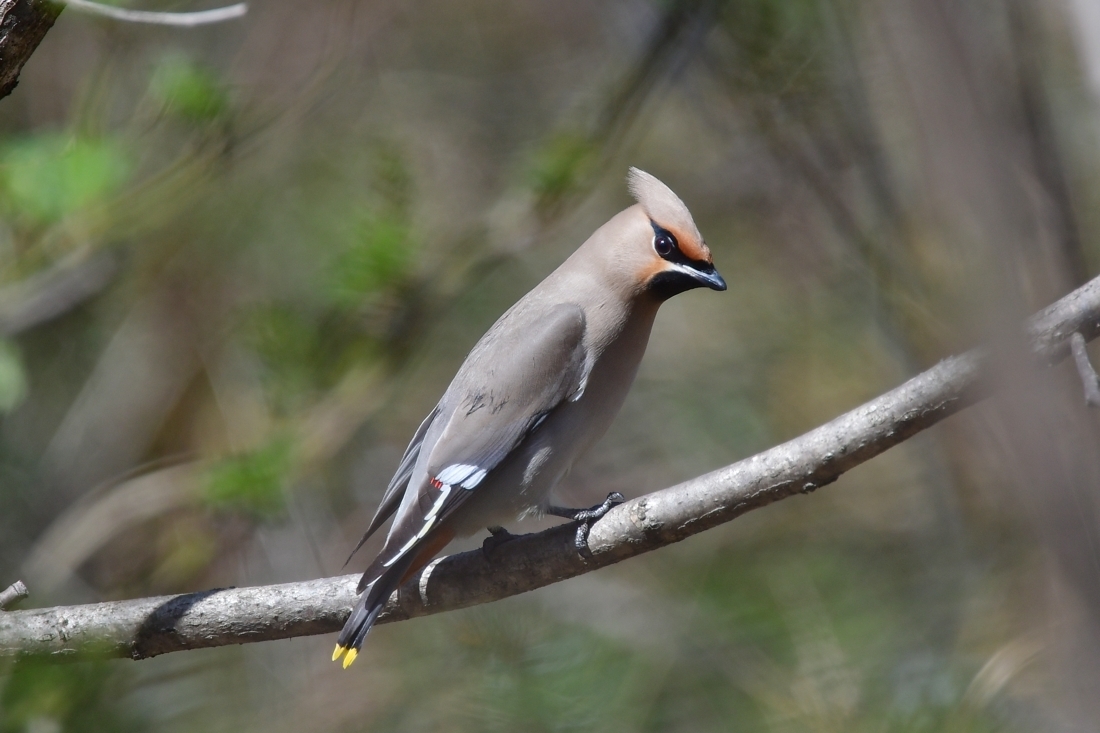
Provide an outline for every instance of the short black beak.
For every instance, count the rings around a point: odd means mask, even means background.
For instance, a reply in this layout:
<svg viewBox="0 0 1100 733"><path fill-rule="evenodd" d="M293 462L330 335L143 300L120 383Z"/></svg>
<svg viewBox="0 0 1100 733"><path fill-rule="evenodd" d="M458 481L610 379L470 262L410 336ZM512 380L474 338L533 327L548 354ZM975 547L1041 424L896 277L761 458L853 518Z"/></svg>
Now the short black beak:
<svg viewBox="0 0 1100 733"><path fill-rule="evenodd" d="M651 278L648 284L649 291L662 301L689 290L704 286L717 291L723 291L727 289L727 284L711 263L699 261L691 262L672 262L670 267L664 269Z"/></svg>
<svg viewBox="0 0 1100 733"><path fill-rule="evenodd" d="M693 268L694 277L702 284L716 291L724 291L728 288L724 279L711 264Z"/></svg>

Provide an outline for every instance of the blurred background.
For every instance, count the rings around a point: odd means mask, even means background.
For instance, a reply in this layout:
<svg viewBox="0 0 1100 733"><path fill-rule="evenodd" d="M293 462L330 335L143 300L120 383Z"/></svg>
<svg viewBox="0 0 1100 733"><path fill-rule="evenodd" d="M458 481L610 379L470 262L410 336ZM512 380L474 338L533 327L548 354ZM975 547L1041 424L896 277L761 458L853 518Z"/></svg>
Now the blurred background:
<svg viewBox="0 0 1100 733"><path fill-rule="evenodd" d="M1090 0L499 0L255 1L245 19L191 30L130 25L64 12L0 107L0 583L25 580L38 607L338 575L411 437L480 333L612 214L630 204L623 177L631 164L662 177L689 205L731 289L688 293L664 305L633 393L609 434L574 470L563 493L574 505L593 503L614 489L635 497L735 461L814 427L956 352L985 341L998 367L999 396L911 440L813 495L784 501L669 549L501 603L378 628L349 672L329 662L333 635L169 655L146 661L0 662L0 732L28 731L1087 731L1100 720L1100 427L1069 365L1032 373L1013 334L1018 320L1091 277L1100 265L1100 5ZM142 7L191 11L179 2Z"/></svg>

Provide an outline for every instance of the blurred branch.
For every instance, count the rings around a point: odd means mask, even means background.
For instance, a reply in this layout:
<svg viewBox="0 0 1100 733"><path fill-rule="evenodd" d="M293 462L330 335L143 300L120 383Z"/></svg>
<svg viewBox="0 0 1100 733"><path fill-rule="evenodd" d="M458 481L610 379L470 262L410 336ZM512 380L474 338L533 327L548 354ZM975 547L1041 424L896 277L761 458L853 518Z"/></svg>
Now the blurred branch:
<svg viewBox="0 0 1100 733"><path fill-rule="evenodd" d="M946 359L897 388L800 437L722 469L620 505L592 527L588 542L592 555L585 559L573 546L574 527L568 524L514 539L490 553L474 550L434 561L392 597L380 622L391 622L491 602L574 577L682 540L773 502L825 486L849 470L981 399L991 387L984 378L987 355L980 349ZM298 583L238 589L218 589L183 595L13 612L0 615L0 657L27 654L67 655L89 650L137 660L173 651L328 633L339 629L353 605L358 574ZM1100 281L1098 277L1028 320L1025 331L1033 355L1050 365L1068 356L1070 335L1091 339L1100 334Z"/></svg>
<svg viewBox="0 0 1100 733"><path fill-rule="evenodd" d="M0 99L10 94L17 84L18 76L26 62L42 40L62 10L63 6L46 0L0 0Z"/></svg>
<svg viewBox="0 0 1100 733"><path fill-rule="evenodd" d="M29 597L29 591L23 581L18 580L4 590L0 592L0 611L6 610L25 598Z"/></svg>
<svg viewBox="0 0 1100 733"><path fill-rule="evenodd" d="M194 317L193 303L177 290L168 287L139 298L113 332L75 398L54 431L41 460L53 483L55 501L71 504L87 487L117 478L141 463L142 458L201 368L197 346L204 321Z"/></svg>
<svg viewBox="0 0 1100 733"><path fill-rule="evenodd" d="M1100 378L1091 364L1085 346L1085 338L1079 333L1073 333L1070 342L1078 373L1083 383L1086 403L1091 406L1100 408Z"/></svg>
<svg viewBox="0 0 1100 733"><path fill-rule="evenodd" d="M76 10L121 21L180 27L191 27L222 22L244 16L247 11L247 5L241 2L230 6L195 12L163 12L132 10L105 5L87 0L58 0Z"/></svg>
<svg viewBox="0 0 1100 733"><path fill-rule="evenodd" d="M602 149L605 160L611 157L620 139L637 118L643 106L663 79L675 78L702 49L705 36L713 26L722 0L681 0L670 5L653 31L635 66L631 67L620 81L602 110L590 137L592 143Z"/></svg>
<svg viewBox="0 0 1100 733"><path fill-rule="evenodd" d="M1080 230L1065 166L1065 157L1060 151L1041 63L1040 51L1044 46L1040 36L1043 26L1038 6L1022 0L1013 0L1005 4L1009 28L1010 52L1015 63L1016 85L1022 117L1028 134L1026 139L1035 176L1048 196L1054 213L1058 247L1064 259L1064 268L1072 279L1070 284L1077 285L1087 280L1088 268L1085 259Z"/></svg>
<svg viewBox="0 0 1100 733"><path fill-rule="evenodd" d="M102 291L111 281L118 270L118 258L110 252L101 252L89 257L81 255L76 259L68 258L42 272L17 283L0 287L0 334L10 337L31 329L66 313Z"/></svg>
<svg viewBox="0 0 1100 733"><path fill-rule="evenodd" d="M113 538L146 521L195 502L197 492L195 488L201 468L198 463L183 463L133 477L102 492L94 491L78 498L48 527L34 545L23 565L24 572L40 593L49 594L71 577L78 567Z"/></svg>

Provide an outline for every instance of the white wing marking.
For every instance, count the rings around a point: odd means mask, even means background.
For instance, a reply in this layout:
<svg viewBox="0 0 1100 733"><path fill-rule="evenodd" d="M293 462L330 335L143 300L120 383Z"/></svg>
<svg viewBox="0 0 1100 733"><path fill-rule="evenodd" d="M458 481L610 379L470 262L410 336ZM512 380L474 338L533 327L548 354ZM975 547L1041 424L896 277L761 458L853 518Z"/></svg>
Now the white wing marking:
<svg viewBox="0 0 1100 733"><path fill-rule="evenodd" d="M404 555L421 539L430 531L445 500L452 489L452 485L444 483L441 488L441 494L425 517L424 524L420 531L407 542L396 555L387 562L383 564L383 567L390 567L399 559Z"/></svg>
<svg viewBox="0 0 1100 733"><path fill-rule="evenodd" d="M466 490L473 490L485 477L488 471L475 465L465 464L453 464L441 470L436 479L444 484L457 485Z"/></svg>
<svg viewBox="0 0 1100 733"><path fill-rule="evenodd" d="M431 530L442 507L444 502L455 484L466 490L472 490L488 475L486 470L475 465L463 464L454 464L443 469L437 476L435 481L440 483L441 494L425 517L423 526L420 531L409 540L396 555L382 566L388 568L404 555Z"/></svg>
<svg viewBox="0 0 1100 733"><path fill-rule="evenodd" d="M449 494L453 486L444 483L441 493L439 497L425 518L426 526L430 526L434 521L445 500ZM423 534L423 530L418 535L418 536Z"/></svg>

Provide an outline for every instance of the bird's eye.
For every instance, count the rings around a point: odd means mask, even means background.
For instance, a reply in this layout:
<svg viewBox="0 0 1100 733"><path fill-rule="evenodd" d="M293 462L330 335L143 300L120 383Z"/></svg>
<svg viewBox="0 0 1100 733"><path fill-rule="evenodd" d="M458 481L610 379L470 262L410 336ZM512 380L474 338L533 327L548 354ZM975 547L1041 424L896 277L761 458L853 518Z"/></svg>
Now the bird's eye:
<svg viewBox="0 0 1100 733"><path fill-rule="evenodd" d="M660 232L655 235L653 246L658 255L662 257L666 257L670 255L676 247L676 242L673 236L666 232Z"/></svg>

